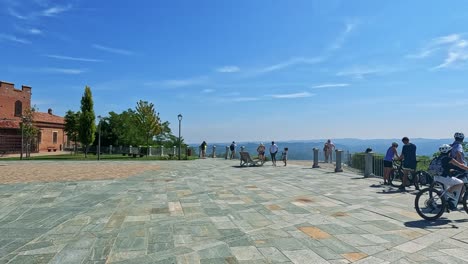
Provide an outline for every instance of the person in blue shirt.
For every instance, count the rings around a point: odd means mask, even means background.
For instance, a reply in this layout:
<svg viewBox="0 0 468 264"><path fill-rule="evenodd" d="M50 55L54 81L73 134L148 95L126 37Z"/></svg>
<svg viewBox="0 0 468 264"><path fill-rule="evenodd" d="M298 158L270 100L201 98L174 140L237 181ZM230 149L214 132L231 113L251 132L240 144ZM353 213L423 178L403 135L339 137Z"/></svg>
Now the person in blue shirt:
<svg viewBox="0 0 468 264"><path fill-rule="evenodd" d="M406 191L405 186L407 185L408 179L408 175L416 170L416 164L417 166L416 157L416 145L410 142L408 137L401 138L404 145L402 148L402 151L400 156L400 160L404 160L402 161L403 175L402 184L399 189L402 191ZM416 187L417 191L419 188L417 185Z"/></svg>
<svg viewBox="0 0 468 264"><path fill-rule="evenodd" d="M464 134L460 132L456 132L454 135L454 137L455 141L452 143L451 148L450 156L460 163L467 165L466 160L465 162L465 157L462 144L464 140Z"/></svg>
<svg viewBox="0 0 468 264"><path fill-rule="evenodd" d="M384 158L384 185L388 185L389 184L389 180L390 172L392 171L393 167L393 161L394 159L398 160L399 158L397 151L398 145L398 143L394 142L393 142L391 146L388 149Z"/></svg>

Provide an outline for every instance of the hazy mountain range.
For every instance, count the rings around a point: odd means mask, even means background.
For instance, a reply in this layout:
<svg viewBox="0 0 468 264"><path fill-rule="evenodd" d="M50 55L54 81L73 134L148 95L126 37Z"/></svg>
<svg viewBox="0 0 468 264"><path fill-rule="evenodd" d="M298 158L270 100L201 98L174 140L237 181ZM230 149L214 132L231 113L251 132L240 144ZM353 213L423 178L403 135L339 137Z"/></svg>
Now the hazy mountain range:
<svg viewBox="0 0 468 264"><path fill-rule="evenodd" d="M343 138L345 139L334 139L333 142L337 149L343 150L350 153L363 152L368 148L371 148L375 153L384 154L393 141L399 143L398 151L400 154L403 144L400 139L371 139L367 140L359 139ZM289 159L296 160L312 160L312 149L316 147L322 150L326 139L319 139L317 140L301 140L279 141L276 142L281 152L284 147L288 147L289 151L288 155ZM433 139L415 138L410 141L417 146L417 156L431 156L438 151L438 147L443 144L450 144L454 141L451 139ZM225 147L231 144L226 142L220 143L212 143L208 142L208 154L212 154L212 146L215 145L217 155L224 155L225 151ZM240 148L243 145L247 151L251 153L255 153L259 142L237 142L237 152ZM266 141L262 143L266 145L268 153L268 148L271 142ZM194 147L198 147L198 144L189 144Z"/></svg>

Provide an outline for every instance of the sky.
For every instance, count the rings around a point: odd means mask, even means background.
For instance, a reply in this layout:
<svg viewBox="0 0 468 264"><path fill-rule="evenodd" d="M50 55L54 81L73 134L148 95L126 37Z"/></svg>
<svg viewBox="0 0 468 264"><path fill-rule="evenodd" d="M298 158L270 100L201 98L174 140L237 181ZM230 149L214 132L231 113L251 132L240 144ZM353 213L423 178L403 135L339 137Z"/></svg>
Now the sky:
<svg viewBox="0 0 468 264"><path fill-rule="evenodd" d="M181 133L187 143L240 141L301 140L327 138L357 138L364 139L387 138L449 138L457 131L468 133L468 124L464 110L468 108L468 2L461 0L449 1L374 1L302 0L284 1L262 0L178 0L102 1L80 0L0 0L0 80L33 87L32 103L45 113L51 107L56 115L64 115L67 110L78 111L85 86L91 87L96 115L106 116L111 111L119 113L129 108L135 108L137 100L153 102L162 120L170 122L174 134L178 135L178 113L183 114Z"/></svg>

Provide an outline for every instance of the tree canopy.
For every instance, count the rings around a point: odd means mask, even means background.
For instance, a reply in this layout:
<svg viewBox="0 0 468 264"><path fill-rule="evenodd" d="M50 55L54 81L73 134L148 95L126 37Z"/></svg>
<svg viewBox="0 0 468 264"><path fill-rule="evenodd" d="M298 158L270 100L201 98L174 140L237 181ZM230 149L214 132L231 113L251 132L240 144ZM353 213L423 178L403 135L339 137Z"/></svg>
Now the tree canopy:
<svg viewBox="0 0 468 264"><path fill-rule="evenodd" d="M87 158L88 146L94 142L96 129L95 120L94 105L91 91L90 87L86 86L84 93L81 100L81 113L79 117L79 132L78 134L80 142L82 143L85 149L85 156Z"/></svg>

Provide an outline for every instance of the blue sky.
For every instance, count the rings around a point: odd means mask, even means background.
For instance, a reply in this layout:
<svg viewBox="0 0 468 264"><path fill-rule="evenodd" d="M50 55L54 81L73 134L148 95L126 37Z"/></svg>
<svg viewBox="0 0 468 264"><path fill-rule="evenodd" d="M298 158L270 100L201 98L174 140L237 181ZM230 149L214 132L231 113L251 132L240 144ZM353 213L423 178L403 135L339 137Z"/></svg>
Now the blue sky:
<svg viewBox="0 0 468 264"><path fill-rule="evenodd" d="M139 99L153 102L162 118L171 122L174 134L178 133L177 114L183 113L182 134L187 142L211 142L332 138L392 138L407 137L448 138L456 131L468 132L468 124L463 111L468 108L468 21L466 1L384 1L299 1L223 0L177 1L98 1L0 0L0 80L33 87L33 102L41 112L53 107L55 114L63 115L69 109L78 111L85 84L89 85L93 93L96 114L105 115L110 111L120 112L135 106Z"/></svg>

